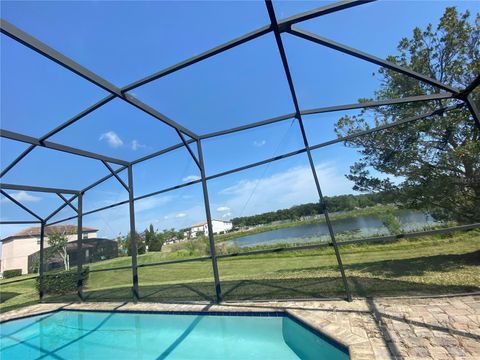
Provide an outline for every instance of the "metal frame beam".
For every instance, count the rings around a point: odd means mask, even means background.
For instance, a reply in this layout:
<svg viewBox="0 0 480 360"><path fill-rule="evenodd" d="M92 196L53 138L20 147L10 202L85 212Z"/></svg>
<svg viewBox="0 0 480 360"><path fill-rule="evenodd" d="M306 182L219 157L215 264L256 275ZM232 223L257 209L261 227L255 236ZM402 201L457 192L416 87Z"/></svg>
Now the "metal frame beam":
<svg viewBox="0 0 480 360"><path fill-rule="evenodd" d="M478 129L480 130L480 110L477 105L472 99L472 95L468 95L465 100L465 102L469 110L472 115L474 121Z"/></svg>
<svg viewBox="0 0 480 360"><path fill-rule="evenodd" d="M132 293L134 304L140 299L138 283L138 278L137 259L138 249L136 235L137 235L135 227L135 210L134 201L133 178L133 174L132 165L128 165L128 192L129 198L128 202L129 206L130 236L131 259L132 279Z"/></svg>
<svg viewBox="0 0 480 360"><path fill-rule="evenodd" d="M328 211L325 205L324 198L318 178L313 159L304 127L299 105L286 54L283 44L273 5L271 0L265 0L265 2L270 19L274 32L277 45L281 58L285 73L289 86L296 113L296 117L298 120L305 148L317 191L329 232L334 249L342 280L348 301L352 300L351 294L345 273L340 253L337 244L334 231L330 220Z"/></svg>
<svg viewBox="0 0 480 360"><path fill-rule="evenodd" d="M126 86L121 89L122 92L127 92L156 80L206 59L254 39L264 35L271 31L270 27L266 26L261 28L225 43L186 60L152 74L144 78L134 82Z"/></svg>
<svg viewBox="0 0 480 360"><path fill-rule="evenodd" d="M284 32L286 29L294 24L315 18L321 16L336 12L368 3L376 1L374 0L348 0L346 1L342 1L334 2L330 4L286 18L277 22L278 26L280 32Z"/></svg>
<svg viewBox="0 0 480 360"><path fill-rule="evenodd" d="M1 33L2 33L40 54L71 71L108 92L113 93L120 97L121 94L119 89L107 81L61 53L57 51L5 20L1 18L0 27Z"/></svg>
<svg viewBox="0 0 480 360"><path fill-rule="evenodd" d="M41 143L57 133L66 128L90 113L95 110L109 102L116 97L114 95L110 95L95 104L76 115L70 119L44 135L38 139ZM20 161L26 156L34 149L35 149L36 145L32 145L23 152L10 164L0 173L0 178L4 176L9 171Z"/></svg>
<svg viewBox="0 0 480 360"><path fill-rule="evenodd" d="M367 130L355 132L355 133L332 140L321 143L317 145L311 146L310 149L313 150L330 145L341 142L350 140L369 134L380 131L386 130L401 125L406 124L428 118L429 117L442 114L446 112L461 108L465 105L463 104L456 104L458 105L449 106L434 110L428 113L405 119L396 121Z"/></svg>
<svg viewBox="0 0 480 360"><path fill-rule="evenodd" d="M93 159L106 161L122 165L128 165L129 162L95 153L72 147L48 141L41 141L33 137L32 137L14 132L8 130L0 129L0 137L6 138L26 143L33 145L47 148L80 156Z"/></svg>
<svg viewBox="0 0 480 360"><path fill-rule="evenodd" d="M38 192L55 193L77 194L80 192L76 190L46 187L33 186L25 185L14 184L4 183L0 183L0 189L19 190Z"/></svg>
<svg viewBox="0 0 480 360"><path fill-rule="evenodd" d="M0 225L18 224L37 224L42 222L40 220L36 221L31 220L31 221L13 221L2 221L4 220L0 221Z"/></svg>
<svg viewBox="0 0 480 360"><path fill-rule="evenodd" d="M391 62L367 53L339 43L334 41L310 32L296 28L292 28L286 31L292 35L302 38L327 47L355 57L405 75L433 86L453 93L458 94L459 90L434 79Z"/></svg>
<svg viewBox="0 0 480 360"><path fill-rule="evenodd" d="M324 107L304 110L300 110L300 115L310 115L356 109L371 108L409 103L422 102L426 102L435 100L450 99L454 98L452 93L444 92L443 93L427 95L423 95L401 98L388 100L372 101ZM289 113L289 114L278 116L273 118L228 129L205 134L200 136L201 140L246 130L271 124L295 118L295 113Z"/></svg>
<svg viewBox="0 0 480 360"><path fill-rule="evenodd" d="M140 158L131 162L132 166L137 164L151 159L167 153L178 149L184 146L184 143L182 142L164 149L162 149L153 153ZM186 140L187 144L191 144L197 141L195 140Z"/></svg>
<svg viewBox="0 0 480 360"><path fill-rule="evenodd" d="M124 188L128 193L129 191L129 187L119 176L107 162L103 161L102 162L105 166L110 172Z"/></svg>
<svg viewBox="0 0 480 360"><path fill-rule="evenodd" d="M216 55L267 34L272 31L272 26L265 26L251 32L195 56L185 60L167 68L154 73L144 78L134 82L122 88L121 91L123 93L127 92L156 80L187 67ZM293 16L283 20L280 23L282 29L293 24L331 13L374 1L375 0L366 0L360 1L357 0L353 1L341 1Z"/></svg>
<svg viewBox="0 0 480 360"><path fill-rule="evenodd" d="M197 142L197 150L199 158L199 167L201 175L202 188L203 192L205 210L207 222L208 234L210 250L210 254L212 262L212 267L214 278L215 289L216 297L216 302L219 303L222 301L222 294L220 281L219 276L217 260L213 230L212 219L211 215L207 182L205 172L205 168L204 164L202 148L200 139Z"/></svg>
<svg viewBox="0 0 480 360"><path fill-rule="evenodd" d="M85 260L83 250L83 194L79 192L77 199L77 204L78 208L77 213L78 213L77 218L77 275L77 294L79 298L82 303L84 301L83 288L83 264Z"/></svg>
<svg viewBox="0 0 480 360"><path fill-rule="evenodd" d="M86 193L85 192L100 184L114 176L114 175L110 173L102 178L91 184L85 188L79 191L82 193ZM67 206L68 205L64 204L57 209L48 216L47 216L45 220L47 221L57 214ZM124 166L114 171L114 173L118 174L120 172L128 168ZM77 196L75 195L69 199L70 202L75 200ZM86 214L85 212L84 215Z"/></svg>
<svg viewBox="0 0 480 360"><path fill-rule="evenodd" d="M116 86L64 55L57 51L3 19L1 19L0 30L4 34L44 56L101 88L113 95L125 101L172 127L185 133L193 138L197 138L197 135L145 104L131 95L126 95Z"/></svg>
<svg viewBox="0 0 480 360"><path fill-rule="evenodd" d="M0 176L0 178L4 176L17 164L25 157L36 147L35 145L31 145L12 161L9 165L5 167L5 169L1 171Z"/></svg>
<svg viewBox="0 0 480 360"><path fill-rule="evenodd" d="M42 302L44 295L44 279L45 263L44 265L45 259L44 253L45 245L45 227L46 225L44 221L41 222L40 235L40 243L39 264L39 298L40 302Z"/></svg>
<svg viewBox="0 0 480 360"><path fill-rule="evenodd" d="M186 148L192 158L196 164L199 169L201 168L200 162L199 161L193 152L189 145L189 144L184 137L178 130L177 132L181 139L183 144Z"/></svg>
<svg viewBox="0 0 480 360"><path fill-rule="evenodd" d="M57 192L57 196L61 198L67 206L68 206L72 209L77 213L79 212L77 208L70 203L74 200L72 200L66 199L62 194L58 193Z"/></svg>
<svg viewBox="0 0 480 360"><path fill-rule="evenodd" d="M0 192L0 193L19 207L21 208L36 218L41 222L43 222L43 219L34 212L21 203L17 200L11 196L6 192L3 190L1 190L3 188L0 183Z"/></svg>
<svg viewBox="0 0 480 360"><path fill-rule="evenodd" d="M461 99L466 99L470 94L476 87L480 86L480 75L477 75L477 76L464 90L460 92L457 97Z"/></svg>
<svg viewBox="0 0 480 360"><path fill-rule="evenodd" d="M81 119L109 102L114 99L115 99L115 95L109 95L94 104L66 121L47 133L38 139L42 142L53 136Z"/></svg>

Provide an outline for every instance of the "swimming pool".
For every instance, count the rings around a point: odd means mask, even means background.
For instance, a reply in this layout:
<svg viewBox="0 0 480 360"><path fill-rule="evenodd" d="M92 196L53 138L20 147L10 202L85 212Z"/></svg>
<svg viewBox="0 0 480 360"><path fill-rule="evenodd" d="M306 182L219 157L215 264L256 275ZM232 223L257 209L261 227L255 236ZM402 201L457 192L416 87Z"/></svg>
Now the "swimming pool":
<svg viewBox="0 0 480 360"><path fill-rule="evenodd" d="M0 358L4 360L13 359L144 359L269 359L349 359L347 349L329 338L308 329L295 319L284 313L237 313L233 314L219 313L208 314L202 313L150 313L79 311L66 310L1 323L1 342Z"/></svg>

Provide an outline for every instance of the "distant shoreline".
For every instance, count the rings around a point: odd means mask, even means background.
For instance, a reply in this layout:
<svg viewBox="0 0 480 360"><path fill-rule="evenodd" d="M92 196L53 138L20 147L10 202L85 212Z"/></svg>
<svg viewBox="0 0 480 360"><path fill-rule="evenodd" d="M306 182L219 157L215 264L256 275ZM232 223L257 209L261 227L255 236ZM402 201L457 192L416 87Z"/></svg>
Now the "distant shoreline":
<svg viewBox="0 0 480 360"><path fill-rule="evenodd" d="M276 230L294 227L311 224L325 223L325 217L320 214L320 218L305 220L292 220L292 221L280 224L270 224L260 225L254 228L248 230L231 232L226 234L215 235L215 242L220 243L237 238L261 233ZM361 216L375 216L383 213L401 210L397 206L391 205L377 205L370 207L345 212L331 213L330 216L330 220L341 220L353 218Z"/></svg>

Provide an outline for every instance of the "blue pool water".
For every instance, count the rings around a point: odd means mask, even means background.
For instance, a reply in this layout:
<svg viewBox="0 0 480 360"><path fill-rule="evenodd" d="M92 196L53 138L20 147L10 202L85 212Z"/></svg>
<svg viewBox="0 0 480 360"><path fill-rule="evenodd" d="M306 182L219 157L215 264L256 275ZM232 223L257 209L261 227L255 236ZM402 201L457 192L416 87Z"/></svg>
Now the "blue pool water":
<svg viewBox="0 0 480 360"><path fill-rule="evenodd" d="M347 351L338 345L317 335L287 316L180 315L109 312L60 311L54 313L7 322L0 325L1 343L0 358L4 360L13 359L116 359L210 359L239 359L243 360L252 359L332 359L349 359Z"/></svg>

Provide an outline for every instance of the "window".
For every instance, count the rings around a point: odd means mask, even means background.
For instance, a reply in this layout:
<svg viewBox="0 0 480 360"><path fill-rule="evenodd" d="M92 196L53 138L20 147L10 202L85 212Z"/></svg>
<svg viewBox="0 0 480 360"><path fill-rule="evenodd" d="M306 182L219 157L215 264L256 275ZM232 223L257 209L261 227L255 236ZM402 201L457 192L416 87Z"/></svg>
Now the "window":
<svg viewBox="0 0 480 360"><path fill-rule="evenodd" d="M83 232L82 235L82 239L88 239L88 232Z"/></svg>

